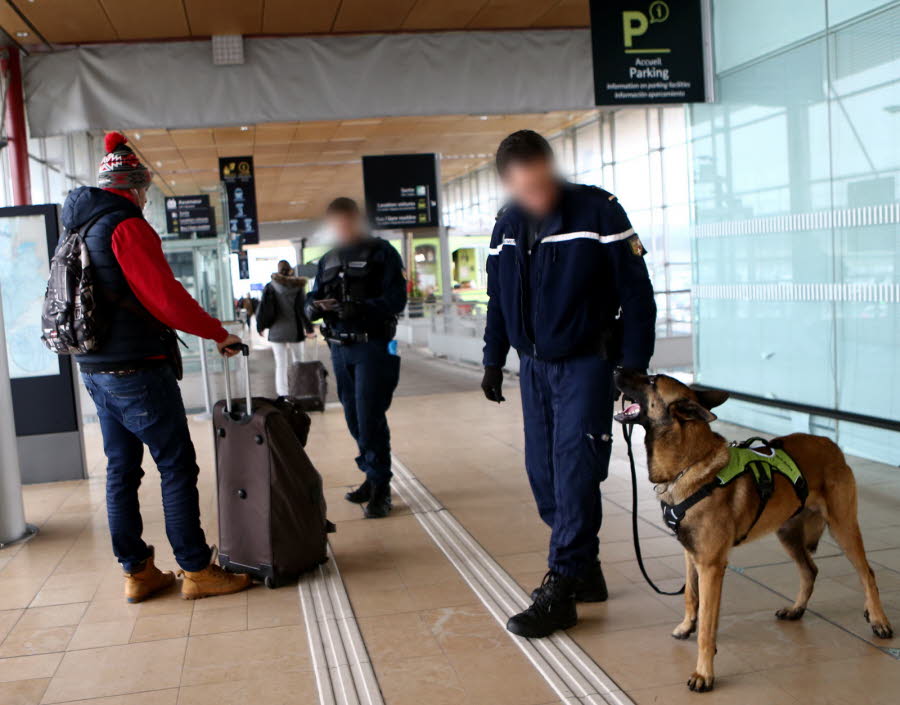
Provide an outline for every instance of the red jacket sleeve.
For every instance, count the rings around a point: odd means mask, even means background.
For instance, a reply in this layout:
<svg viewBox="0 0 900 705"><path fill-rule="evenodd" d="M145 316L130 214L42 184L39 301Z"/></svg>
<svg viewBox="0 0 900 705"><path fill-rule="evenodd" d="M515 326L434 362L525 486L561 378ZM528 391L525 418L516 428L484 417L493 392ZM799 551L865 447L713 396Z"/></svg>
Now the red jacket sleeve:
<svg viewBox="0 0 900 705"><path fill-rule="evenodd" d="M143 218L130 218L121 222L113 232L112 241L113 251L130 287L138 299L153 316L169 327L221 343L228 334L219 321L206 313L175 277L163 253L160 238L150 225Z"/></svg>

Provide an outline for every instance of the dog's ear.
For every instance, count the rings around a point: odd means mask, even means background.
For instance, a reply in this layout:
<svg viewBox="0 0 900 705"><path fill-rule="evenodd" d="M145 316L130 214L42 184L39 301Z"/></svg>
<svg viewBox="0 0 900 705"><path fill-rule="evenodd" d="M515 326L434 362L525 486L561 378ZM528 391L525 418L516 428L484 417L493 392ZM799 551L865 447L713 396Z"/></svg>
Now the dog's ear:
<svg viewBox="0 0 900 705"><path fill-rule="evenodd" d="M730 396L729 392L722 390L694 390L698 400L701 405L708 410L716 407L724 403Z"/></svg>
<svg viewBox="0 0 900 705"><path fill-rule="evenodd" d="M697 420L701 420L710 423L718 417L701 404L689 399L681 399L670 404L670 413L674 416L684 421Z"/></svg>

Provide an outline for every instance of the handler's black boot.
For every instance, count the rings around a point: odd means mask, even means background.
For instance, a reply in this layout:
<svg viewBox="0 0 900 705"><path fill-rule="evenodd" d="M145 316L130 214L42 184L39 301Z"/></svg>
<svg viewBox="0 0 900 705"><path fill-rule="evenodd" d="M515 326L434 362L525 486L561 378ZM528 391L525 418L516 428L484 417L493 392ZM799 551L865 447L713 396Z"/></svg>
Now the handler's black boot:
<svg viewBox="0 0 900 705"><path fill-rule="evenodd" d="M371 498L365 508L364 512L366 518L382 518L387 517L391 510L392 506L391 492L389 484L378 486L373 486L371 494Z"/></svg>
<svg viewBox="0 0 900 705"><path fill-rule="evenodd" d="M345 494L345 499L351 503L360 504L368 502L372 497L372 485L367 478L358 488Z"/></svg>
<svg viewBox="0 0 900 705"><path fill-rule="evenodd" d="M577 615L574 591L575 579L552 572L547 573L535 597L533 604L525 610L509 619L506 626L507 630L514 634L528 638L540 638L548 636L557 630L572 628L577 622Z"/></svg>
<svg viewBox="0 0 900 705"><path fill-rule="evenodd" d="M602 602L608 600L608 591L599 560L591 567L589 575L582 577L575 578L575 600L578 602ZM532 591L531 596L532 600L536 599L537 595L541 588L539 587Z"/></svg>

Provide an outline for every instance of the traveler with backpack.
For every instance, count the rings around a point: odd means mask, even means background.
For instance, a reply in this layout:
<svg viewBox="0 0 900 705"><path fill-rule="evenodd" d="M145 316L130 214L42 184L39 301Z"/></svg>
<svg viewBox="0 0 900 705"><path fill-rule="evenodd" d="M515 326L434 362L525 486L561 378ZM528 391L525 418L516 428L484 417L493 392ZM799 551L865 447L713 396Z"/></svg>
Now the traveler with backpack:
<svg viewBox="0 0 900 705"><path fill-rule="evenodd" d="M108 462L106 494L108 518L113 550L125 572L125 598L137 603L175 583L175 575L155 567L153 547L145 544L138 496L145 444L160 471L166 533L184 577L180 592L187 599L232 593L250 586L249 576L226 573L218 565L201 527L197 481L199 472L179 387L180 357L175 329L215 341L222 355L236 354L226 346L242 342L200 307L174 276L164 256L159 236L142 216L152 175L127 144L125 136L115 132L105 135L106 155L99 166L99 188L81 187L70 192L63 207L62 219L67 231L54 257L43 316L44 340L55 352L74 352L83 380L96 406Z"/></svg>
<svg viewBox="0 0 900 705"><path fill-rule="evenodd" d="M291 362L303 362L302 344L305 337L313 333L312 325L304 312L306 278L295 276L293 268L285 259L278 262L278 271L271 275L271 280L263 290L257 314L257 329L261 336L264 330L268 329L268 339L273 349L275 364L275 386L277 396L289 396L288 376L289 356Z"/></svg>

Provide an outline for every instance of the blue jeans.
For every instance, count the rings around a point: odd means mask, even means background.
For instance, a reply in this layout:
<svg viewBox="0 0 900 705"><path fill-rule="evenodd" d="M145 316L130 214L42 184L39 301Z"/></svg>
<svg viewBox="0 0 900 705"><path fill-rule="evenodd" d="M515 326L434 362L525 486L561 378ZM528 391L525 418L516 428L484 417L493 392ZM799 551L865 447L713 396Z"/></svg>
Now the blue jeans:
<svg viewBox="0 0 900 705"><path fill-rule="evenodd" d="M160 473L166 532L179 566L188 571L202 570L210 564L211 552L201 526L197 482L199 472L194 447L190 437L181 394L174 373L168 365L123 375L82 372L82 378L97 408L108 463L106 493L108 520L114 553L126 572L133 572L150 556L150 550L142 538L143 525L139 505L138 490L144 473L141 467L144 444L148 447Z"/></svg>
<svg viewBox="0 0 900 705"><path fill-rule="evenodd" d="M600 484L607 477L612 443L613 383L613 365L597 356L583 356L554 361L542 361L522 354L520 365L520 380L525 432L525 458L527 472L540 516L552 529L548 564L551 570L574 577L586 574L597 559L599 548L598 534L602 519Z"/></svg>
<svg viewBox="0 0 900 705"><path fill-rule="evenodd" d="M372 341L348 345L331 344L331 352L338 393L350 432L357 444L359 452L355 462L374 485L387 485L392 477L391 464L390 433L386 417L399 377L400 357L387 352L387 341Z"/></svg>

